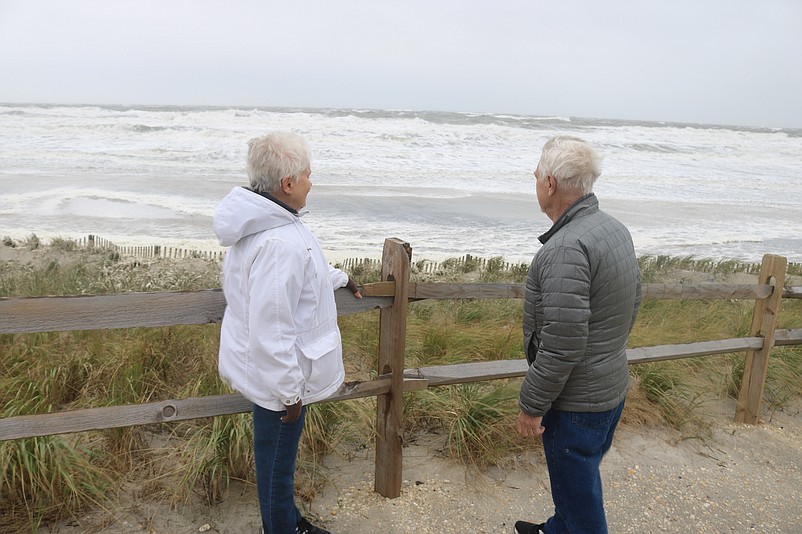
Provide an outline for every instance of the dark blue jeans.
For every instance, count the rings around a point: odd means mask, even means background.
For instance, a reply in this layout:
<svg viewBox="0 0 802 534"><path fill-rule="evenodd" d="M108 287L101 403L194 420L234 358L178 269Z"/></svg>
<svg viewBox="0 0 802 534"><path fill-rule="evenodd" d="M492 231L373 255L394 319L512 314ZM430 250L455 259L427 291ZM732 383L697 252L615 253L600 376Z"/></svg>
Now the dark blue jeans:
<svg viewBox="0 0 802 534"><path fill-rule="evenodd" d="M552 497L556 512L546 523L545 530L548 534L579 533L604 534L608 532L603 500L600 467L601 460L612 444L613 436L624 406L624 402L610 411L600 412L573 412L549 410L543 418L542 424L545 428L542 440L549 473Z"/></svg>
<svg viewBox="0 0 802 534"><path fill-rule="evenodd" d="M264 534L295 534L297 522L302 518L294 502L294 476L297 452L306 412L306 406L302 407L301 416L293 423L283 423L279 420L287 411L271 411L253 404L254 438L254 453L258 495Z"/></svg>

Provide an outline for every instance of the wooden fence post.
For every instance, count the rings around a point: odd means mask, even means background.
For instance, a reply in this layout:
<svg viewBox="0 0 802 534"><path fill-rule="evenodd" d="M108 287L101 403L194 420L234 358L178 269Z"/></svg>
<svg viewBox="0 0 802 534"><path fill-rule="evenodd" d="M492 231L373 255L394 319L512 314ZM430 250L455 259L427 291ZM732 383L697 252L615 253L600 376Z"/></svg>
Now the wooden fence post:
<svg viewBox="0 0 802 534"><path fill-rule="evenodd" d="M774 344L775 332L777 326L784 283L787 258L766 253L763 258L758 284L771 284L775 287L773 293L764 299L756 300L750 333L751 337L762 336L764 340L762 349L747 351L744 366L744 370L736 407L735 422L758 424L770 354Z"/></svg>
<svg viewBox="0 0 802 534"><path fill-rule="evenodd" d="M391 383L389 393L377 397L377 410L375 472L374 490L385 497L396 498L400 496L402 480L403 386L404 359L410 271L411 249L409 244L396 238L385 239L382 258L381 281L395 281L394 299L392 307L380 309L380 323L378 369L379 376L390 375Z"/></svg>

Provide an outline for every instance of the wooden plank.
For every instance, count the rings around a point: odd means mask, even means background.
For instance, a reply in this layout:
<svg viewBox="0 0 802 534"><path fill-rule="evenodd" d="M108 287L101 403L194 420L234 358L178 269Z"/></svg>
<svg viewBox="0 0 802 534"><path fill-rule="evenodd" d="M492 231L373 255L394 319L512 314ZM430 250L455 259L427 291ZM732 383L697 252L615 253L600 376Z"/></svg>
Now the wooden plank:
<svg viewBox="0 0 802 534"><path fill-rule="evenodd" d="M714 283L678 284L663 284L649 283L643 285L643 294L644 298L694 300L719 299L764 299L773 293L773 286L762 284L726 284Z"/></svg>
<svg viewBox="0 0 802 534"><path fill-rule="evenodd" d="M22 416L0 419L0 440L5 440L103 429L161 423L244 412L251 409L251 404L239 394L173 400L145 404L105 407Z"/></svg>
<svg viewBox="0 0 802 534"><path fill-rule="evenodd" d="M774 346L785 346L802 344L802 328L798 329L785 329L775 330L774 335Z"/></svg>
<svg viewBox="0 0 802 534"><path fill-rule="evenodd" d="M689 284L662 284L651 283L643 285L644 298L696 300L713 299L764 299L774 291L772 285L703 283ZM422 299L503 299L524 297L524 284L492 284L428 283L418 282L410 284L409 298L413 300ZM365 285L365 295L378 296L392 296L394 289L394 282L381 282Z"/></svg>
<svg viewBox="0 0 802 534"><path fill-rule="evenodd" d="M409 244L394 238L385 240L382 261L382 281L394 281L393 307L380 310L380 326L378 368L378 375L391 375L391 389L387 394L378 396L377 406L375 474L374 488L377 493L389 498L396 498L400 496L402 481L403 393L404 352L405 348L411 249Z"/></svg>
<svg viewBox="0 0 802 534"><path fill-rule="evenodd" d="M682 344L671 344L648 347L641 347L627 350L627 357L630 364L644 363L692 357L722 354L752 350L758 350L762 348L764 341L763 337L750 337L748 338L738 338Z"/></svg>
<svg viewBox="0 0 802 534"><path fill-rule="evenodd" d="M442 366L422 367L405 370L404 377L410 379L415 378L428 380L428 387L441 386L462 383L518 377L525 375L529 367L526 359L517 359L515 360L503 360L457 364Z"/></svg>
<svg viewBox="0 0 802 534"><path fill-rule="evenodd" d="M14 298L0 300L0 333L20 333L96 329L166 326L180 324L203 324L220 322L225 303L221 290L204 290L202 291L138 293L103 295L51 297Z"/></svg>
<svg viewBox="0 0 802 534"><path fill-rule="evenodd" d="M524 297L524 284L484 284L480 283L468 284L436 283L419 283L411 284L410 291L410 298L415 299L508 299Z"/></svg>
<svg viewBox="0 0 802 534"><path fill-rule="evenodd" d="M528 369L528 363L523 359L516 360L502 360L406 369L404 373L405 378L427 379L429 387L480 381L510 378L524 376ZM762 348L764 340L760 336L750 338L738 338L682 344L672 344L649 347L643 347L627 350L628 364L635 364L674 359L740 352Z"/></svg>
<svg viewBox="0 0 802 534"><path fill-rule="evenodd" d="M782 296L782 291L778 290L767 297L755 302L750 336L762 336L765 341L761 349L747 351L745 360L744 372L736 405L735 421L744 423L757 424L759 420L770 354L774 341L774 334L779 316ZM766 254L763 258L759 280L760 284L773 284L777 288L782 288L784 284L787 261L784 257Z"/></svg>
<svg viewBox="0 0 802 534"><path fill-rule="evenodd" d="M796 299L802 299L802 286L794 286L792 287L787 287L783 288L783 298Z"/></svg>
<svg viewBox="0 0 802 534"><path fill-rule="evenodd" d="M0 418L0 441L113 428L164 423L247 412L251 411L251 402L238 394L229 394L177 400L169 400L143 404L94 408L34 415ZM390 389L390 378L370 381L345 383L335 394L318 402L332 402L386 394ZM410 379L403 382L403 391L414 391L427 388L428 382L423 379Z"/></svg>
<svg viewBox="0 0 802 534"><path fill-rule="evenodd" d="M221 322L225 306L225 300L221 289L208 290L52 297L10 298L0 299L0 333L18 333L144 327L156 327L189 324L204 324ZM335 292L339 316L392 306L392 298L370 297L355 299L349 290L342 288Z"/></svg>
<svg viewBox="0 0 802 534"><path fill-rule="evenodd" d="M0 299L0 333L17 333L167 326L183 324L204 324L221 322L226 302L219 288L210 290L54 297L10 298ZM772 291L771 285L677 284L644 284L644 293L646 297L681 299L738 298L766 298ZM409 286L408 299L470 299L523 298L524 287L520 284L462 284L414 283ZM395 289L395 281L386 281L363 286L364 299L354 299L349 290L339 289L335 293L339 316L391 307ZM793 288L782 291L785 298L802 298L802 288Z"/></svg>
<svg viewBox="0 0 802 534"><path fill-rule="evenodd" d="M341 288L335 291L335 297L338 316L343 316L377 309L390 308L393 304L393 298L389 297L363 296L363 299L356 299L349 289Z"/></svg>
<svg viewBox="0 0 802 534"><path fill-rule="evenodd" d="M382 282L371 283L363 285L360 289L363 297L393 297L395 293L395 281L384 281Z"/></svg>

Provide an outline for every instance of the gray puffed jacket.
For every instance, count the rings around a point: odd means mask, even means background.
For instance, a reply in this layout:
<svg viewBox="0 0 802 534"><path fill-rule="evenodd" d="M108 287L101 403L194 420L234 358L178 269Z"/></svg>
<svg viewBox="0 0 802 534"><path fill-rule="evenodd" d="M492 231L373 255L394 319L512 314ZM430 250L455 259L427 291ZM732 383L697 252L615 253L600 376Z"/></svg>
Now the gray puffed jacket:
<svg viewBox="0 0 802 534"><path fill-rule="evenodd" d="M599 209L597 197L591 193L572 205L539 240L543 243L531 263L525 287L523 330L525 351L530 365L520 392L519 404L523 412L533 416L542 416L551 408L564 411L599 412L613 409L625 399L629 386L629 374L626 353L627 339L635 320L641 299L641 277L630 233L622 223Z"/></svg>

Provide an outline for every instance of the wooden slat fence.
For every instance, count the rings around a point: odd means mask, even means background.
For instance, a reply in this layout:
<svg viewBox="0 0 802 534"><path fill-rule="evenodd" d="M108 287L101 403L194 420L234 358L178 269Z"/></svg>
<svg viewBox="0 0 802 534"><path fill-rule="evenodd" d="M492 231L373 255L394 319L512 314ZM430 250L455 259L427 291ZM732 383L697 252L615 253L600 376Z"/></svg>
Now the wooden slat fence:
<svg viewBox="0 0 802 534"><path fill-rule="evenodd" d="M141 258L145 259L154 258L186 259L193 258L222 261L225 254L225 250L209 250L191 249L160 245L135 246L125 245L118 245L109 240L96 235L91 234L86 237L74 240L77 247L88 249L99 249L111 251L125 257Z"/></svg>
<svg viewBox="0 0 802 534"><path fill-rule="evenodd" d="M72 240L77 247L88 249L103 249L115 252L125 257L146 259L153 258L167 258L180 259L195 258L210 260L222 261L225 255L225 250L192 249L160 245L137 246L125 245L118 245L109 240L97 235L91 234L83 238ZM476 271L481 272L487 270L490 266L499 270L508 271L514 267L526 268L527 264L517 264L513 262L477 257L471 254L466 254L460 257L451 258L442 262L427 260L419 260L412 266L416 272L433 275L448 270ZM374 258L347 258L337 263L346 271L351 272L360 270L367 271L379 271L382 267L382 260Z"/></svg>
<svg viewBox="0 0 802 534"><path fill-rule="evenodd" d="M376 380L346 384L325 403L377 395L376 491L391 498L399 495L401 484L401 436L404 392L445 385L525 376L528 367L524 360L508 360L408 369L404 367L404 345L408 302L426 299L521 299L524 293L522 284L484 284L414 283L409 281L411 249L406 242L389 238L385 243L382 264L382 281L364 286L363 299L357 300L345 288L336 291L339 316L380 309L379 367ZM753 325L749 337L628 349L627 354L630 364L738 352L746 352L745 378L738 399L736 420L758 423L769 353L774 345L802 345L802 329L776 330L781 298L802 298L802 287L783 288L786 264L785 258L766 254L762 265L759 283L755 285L707 284L644 284L644 297L667 299L751 299L755 301ZM17 298L0 299L0 334L220 323L226 303L220 289L195 291L123 294L88 296ZM160 423L247 412L251 404L238 394L232 394L34 415L0 418L0 440L5 440L128 426Z"/></svg>

